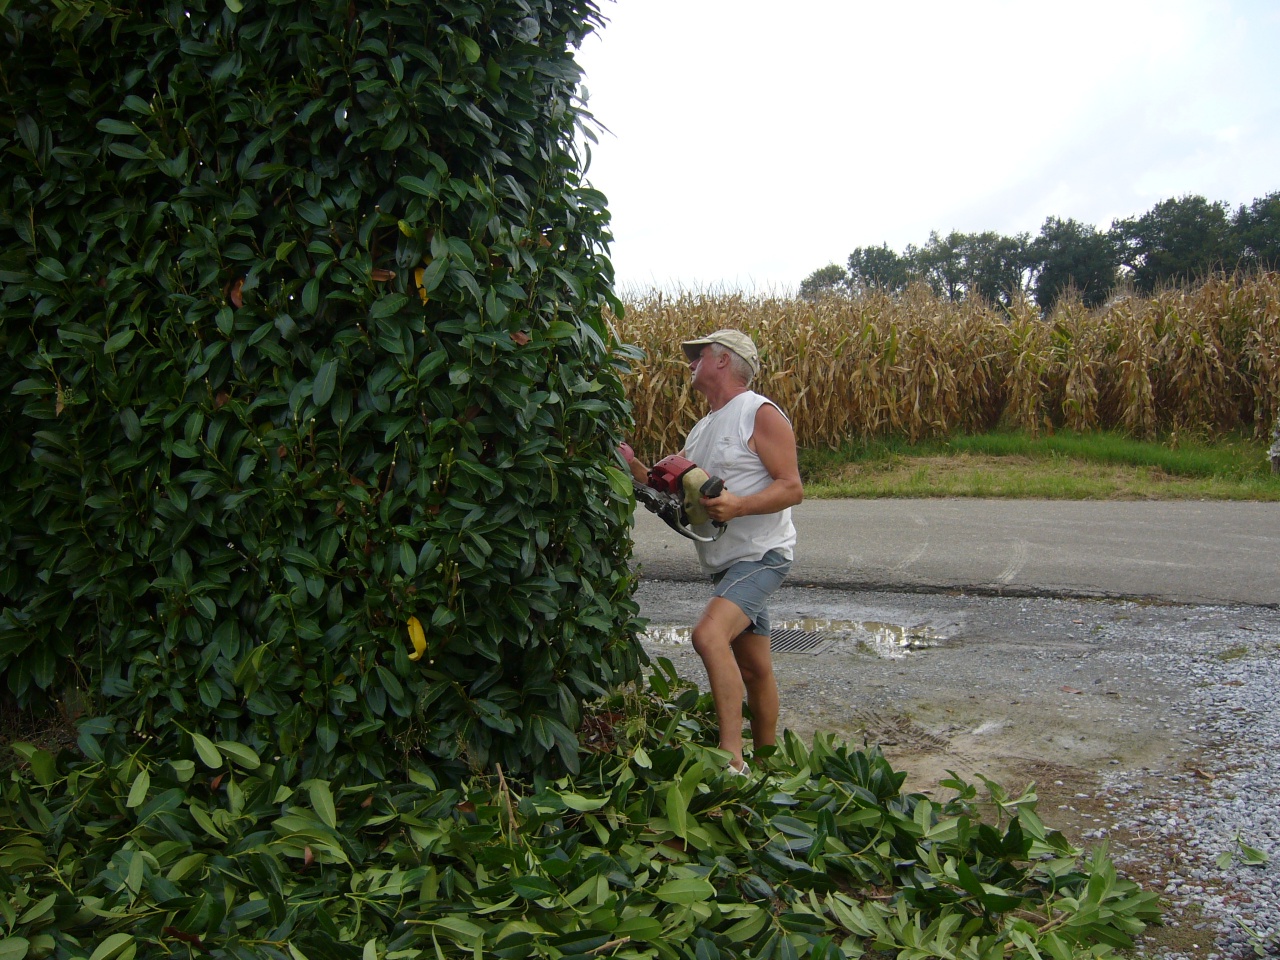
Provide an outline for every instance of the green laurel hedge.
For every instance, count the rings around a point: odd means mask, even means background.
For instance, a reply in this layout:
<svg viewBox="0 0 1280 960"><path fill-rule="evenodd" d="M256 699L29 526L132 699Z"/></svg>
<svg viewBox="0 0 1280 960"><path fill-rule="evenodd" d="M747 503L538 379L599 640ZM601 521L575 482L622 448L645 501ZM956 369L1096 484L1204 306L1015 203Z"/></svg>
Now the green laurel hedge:
<svg viewBox="0 0 1280 960"><path fill-rule="evenodd" d="M493 765L524 773L574 767L579 702L640 671L628 561L629 485L612 452L631 416L619 378L636 351L618 343L601 312L613 306L605 200L580 180L577 44L600 23L594 3L557 0L321 0L196 0L120 6L89 0L0 0L5 110L0 116L0 408L6 428L0 441L0 663L6 695L25 707L75 695L142 734L244 742L265 755L294 754L312 776L356 768L381 777L407 753L424 753L442 770ZM427 651L415 661L406 623L412 615L423 623Z"/></svg>

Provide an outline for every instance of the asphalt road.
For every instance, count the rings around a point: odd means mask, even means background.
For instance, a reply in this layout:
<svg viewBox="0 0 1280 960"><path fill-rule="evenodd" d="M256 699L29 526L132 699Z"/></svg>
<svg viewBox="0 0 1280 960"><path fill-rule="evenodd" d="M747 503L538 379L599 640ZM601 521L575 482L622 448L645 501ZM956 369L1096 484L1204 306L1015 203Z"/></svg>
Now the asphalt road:
<svg viewBox="0 0 1280 960"><path fill-rule="evenodd" d="M793 510L800 544L788 583L863 590L958 591L991 595L1142 598L1183 603L1236 603L1280 607L1280 503L1055 501L948 499L809 500ZM701 578L692 545L642 508L637 510L634 557L647 580L687 580Z"/></svg>

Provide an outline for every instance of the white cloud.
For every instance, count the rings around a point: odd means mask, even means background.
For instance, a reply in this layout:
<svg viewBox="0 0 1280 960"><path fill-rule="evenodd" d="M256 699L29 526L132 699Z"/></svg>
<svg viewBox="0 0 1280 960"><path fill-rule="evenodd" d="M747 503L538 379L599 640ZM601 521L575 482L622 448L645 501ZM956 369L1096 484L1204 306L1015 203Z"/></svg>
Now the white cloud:
<svg viewBox="0 0 1280 960"><path fill-rule="evenodd" d="M622 285L791 288L809 272L864 245L924 243L930 230L1036 231L1047 216L1071 217L1106 228L1113 218L1140 214L1164 198L1194 193L1238 205L1280 188L1275 170L1280 124L1274 93L1280 86L1280 16L1270 2L1086 0L1069 4L907 2L896 4L799 0L785 7L753 0L624 0L603 7L612 22L581 51L592 112L612 131L596 148L590 180L609 197L616 239L612 255Z"/></svg>

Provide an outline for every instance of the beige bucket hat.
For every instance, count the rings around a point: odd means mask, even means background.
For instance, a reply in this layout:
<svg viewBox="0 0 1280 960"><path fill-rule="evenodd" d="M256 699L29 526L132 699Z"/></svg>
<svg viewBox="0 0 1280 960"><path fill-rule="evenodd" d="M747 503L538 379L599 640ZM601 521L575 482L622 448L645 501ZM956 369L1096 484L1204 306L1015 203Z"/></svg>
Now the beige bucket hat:
<svg viewBox="0 0 1280 960"><path fill-rule="evenodd" d="M732 329L722 329L702 338L682 342L681 346L684 353L691 362L697 359L703 347L712 344L716 344L726 347L747 362L754 374L759 374L760 364L757 349L751 338L740 331Z"/></svg>

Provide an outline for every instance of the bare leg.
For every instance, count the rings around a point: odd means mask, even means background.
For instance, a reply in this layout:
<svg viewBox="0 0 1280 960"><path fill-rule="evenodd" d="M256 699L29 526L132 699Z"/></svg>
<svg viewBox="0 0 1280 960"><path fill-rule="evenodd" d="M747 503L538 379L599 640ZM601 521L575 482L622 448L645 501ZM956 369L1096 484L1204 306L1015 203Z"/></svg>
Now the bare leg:
<svg viewBox="0 0 1280 960"><path fill-rule="evenodd" d="M743 632L731 644L746 691L747 702L751 711L751 730L754 747L775 745L779 710L779 696L771 656L770 638L750 632Z"/></svg>
<svg viewBox="0 0 1280 960"><path fill-rule="evenodd" d="M742 704L744 689L743 677L732 647L734 642L750 625L749 619L736 604L724 598L712 597L692 633L693 646L701 658L706 669L719 725L720 748L730 753L734 768L742 767Z"/></svg>

